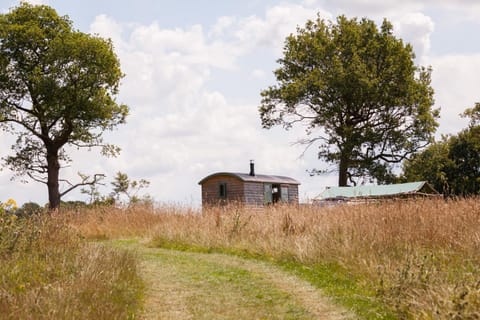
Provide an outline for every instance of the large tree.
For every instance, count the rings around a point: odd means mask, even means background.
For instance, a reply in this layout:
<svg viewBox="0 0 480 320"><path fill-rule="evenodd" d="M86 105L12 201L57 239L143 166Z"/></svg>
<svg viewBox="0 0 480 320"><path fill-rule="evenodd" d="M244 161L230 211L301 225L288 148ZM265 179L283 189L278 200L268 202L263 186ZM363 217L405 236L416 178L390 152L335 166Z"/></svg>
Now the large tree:
<svg viewBox="0 0 480 320"><path fill-rule="evenodd" d="M339 186L345 186L350 182L355 183L355 177L368 176L382 183L392 177L391 164L400 162L431 142L437 126L438 110L433 110L433 90L430 85L431 69L415 66L413 48L394 36L392 24L385 19L379 30L373 21L366 19L348 19L341 15L334 24L318 18L307 22L305 28L298 28L297 33L287 37L282 58L278 60L280 67L274 72L278 83L262 92L262 102L259 108L262 124L266 128L282 124L287 130L296 123L306 124L307 138L300 141L308 145L319 144L319 158L339 165Z"/></svg>
<svg viewBox="0 0 480 320"><path fill-rule="evenodd" d="M452 193L463 196L477 195L480 194L480 125L462 130L458 135L451 137L449 157L453 162L453 171L449 183Z"/></svg>
<svg viewBox="0 0 480 320"><path fill-rule="evenodd" d="M403 163L403 171L399 181L406 182L427 181L438 191L446 195L455 192L450 188L450 183L454 169L454 164L452 160L449 156L450 150L450 144L451 138L445 135L441 140L433 143Z"/></svg>
<svg viewBox="0 0 480 320"><path fill-rule="evenodd" d="M404 162L402 179L406 181L428 180L438 191L442 191L446 195L468 196L480 194L480 102L473 107L466 110L462 115L471 119L467 128L461 130L458 134L444 137L442 140L431 145L417 154L411 160Z"/></svg>
<svg viewBox="0 0 480 320"><path fill-rule="evenodd" d="M23 3L6 14L0 14L0 123L3 129L17 136L16 144L12 147L14 154L4 159L11 169L21 176L26 175L32 179L47 184L50 208L57 208L63 195L81 185L95 183L101 175L85 176L77 184L68 182L64 190L60 192L59 173L62 166L70 160L65 150L65 146L87 147L101 146L104 154L115 155L118 151L117 147L104 143L102 133L124 122L129 107L116 103L115 98L122 75L118 59L113 50L111 41L77 31L73 27L68 17L58 15L55 10L47 6L35 6Z"/></svg>

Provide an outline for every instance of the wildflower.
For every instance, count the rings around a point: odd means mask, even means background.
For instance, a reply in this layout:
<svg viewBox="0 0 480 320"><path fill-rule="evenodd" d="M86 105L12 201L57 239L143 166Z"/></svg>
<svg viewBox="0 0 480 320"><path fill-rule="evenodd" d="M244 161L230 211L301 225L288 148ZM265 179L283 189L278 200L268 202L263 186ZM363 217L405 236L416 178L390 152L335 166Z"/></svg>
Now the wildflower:
<svg viewBox="0 0 480 320"><path fill-rule="evenodd" d="M17 204L15 200L11 198L10 198L5 202L4 207L7 211L14 210L18 209L18 208Z"/></svg>

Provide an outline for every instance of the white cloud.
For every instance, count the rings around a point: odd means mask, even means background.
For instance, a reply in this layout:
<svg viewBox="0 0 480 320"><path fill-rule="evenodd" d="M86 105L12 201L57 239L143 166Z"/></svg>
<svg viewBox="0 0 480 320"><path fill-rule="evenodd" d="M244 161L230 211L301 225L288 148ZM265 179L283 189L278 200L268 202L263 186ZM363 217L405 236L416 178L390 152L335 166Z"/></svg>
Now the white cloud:
<svg viewBox="0 0 480 320"><path fill-rule="evenodd" d="M315 19L318 11L321 17L331 20L336 14L345 13L350 16L368 16L379 22L385 16L395 24L395 33L405 40L412 43L420 59L433 66L433 85L435 89L437 105L442 107L441 132L456 132L464 125L458 114L478 100L476 87L479 82L480 55L433 57L429 55L430 40L436 21L423 10L432 2L380 0L372 1L326 1L306 0L301 3L283 2L249 16L220 16L211 28L197 24L168 28L162 27L158 21L145 24L120 22L108 15L99 14L91 24L90 31L112 39L126 77L122 80L119 101L129 104L131 112L126 125L111 133L106 133L106 140L120 145L123 150L118 159L102 158L95 152L88 153L72 150L73 166L65 170L66 178L75 178L77 170L86 173L105 172L111 180L117 170L125 172L134 179L146 178L152 182L149 192L158 200L178 201L199 204L200 189L197 183L201 178L215 171L248 171L248 160L256 159L257 172L292 176L302 182L300 196L311 197L321 192L323 187L336 184L336 176L309 177L305 170L323 166L316 158L315 148L311 149L304 158L298 159L303 147L290 144L304 134L300 126L286 133L281 127L268 130L261 129L257 108L260 98L258 93L268 85L270 71L260 59L274 60L279 57L286 35L296 32L297 25L303 27L307 19ZM46 189L42 185L31 184L16 188L14 196L23 201L31 200L41 202L46 202ZM241 100L231 98L228 93L211 84L214 79L244 94ZM8 194L11 188L7 179L12 175L4 170L0 175L0 194ZM77 199L79 194L72 194L67 199ZM7 145L3 139L0 132L1 145Z"/></svg>
<svg viewBox="0 0 480 320"><path fill-rule="evenodd" d="M250 104L240 104L229 102L221 92L207 88L206 84L211 74L217 70L230 70L237 67L238 58L254 50L256 45L261 46L266 45L258 42L248 44L241 39L233 37L240 28L253 28L249 19L242 20L221 18L210 32L198 24L187 28L164 29L156 22L149 25L131 25L127 31L111 18L99 15L91 27L91 31L112 38L121 61L123 71L127 75L122 84L120 100L130 105L132 113L128 120L128 124L109 138L122 146L123 151L119 159L97 159L110 177L117 171L123 171L137 179L141 177L151 180L152 194L158 199L193 200L199 202L199 188L196 183L204 176L214 171L247 171L249 159L256 159L260 170L264 169L266 173L280 173L287 168L298 167L297 154L291 152L290 141L294 138L288 138L272 144L271 135L261 130L257 108L257 98ZM264 76L263 70L254 70L253 74L258 77ZM288 136L282 129L281 135Z"/></svg>
<svg viewBox="0 0 480 320"><path fill-rule="evenodd" d="M262 46L274 48L278 52L283 45L285 38L290 34L296 32L297 26L303 27L307 20L311 20L316 19L317 13L323 18L331 20L333 16L328 12L319 8L307 7L299 5L285 3L285 4L275 6L268 9L265 14L264 18L253 15L238 21L238 29L235 33L236 38L242 43L251 45L255 47Z"/></svg>
<svg viewBox="0 0 480 320"><path fill-rule="evenodd" d="M315 5L324 7L329 9L332 8L336 14L346 14L350 16L367 17L376 19L380 19L384 17L398 16L414 12L425 12L433 9L438 12L439 8L449 15L449 19L454 19L465 22L465 19L475 21L480 18L480 2L476 0L404 0L400 1L396 0L304 0L303 3L309 6Z"/></svg>
<svg viewBox="0 0 480 320"><path fill-rule="evenodd" d="M375 18L382 18L386 16L396 15L411 12L420 11L426 6L422 1L412 0L405 0L401 1L395 0L325 0L321 0L316 2L318 4L322 4L328 7L333 6L339 14L345 13L352 16ZM309 1L312 3L315 1Z"/></svg>
<svg viewBox="0 0 480 320"><path fill-rule="evenodd" d="M221 68L232 68L235 59L241 53L236 50L238 49L219 42L214 41L208 42L201 25L194 25L187 29L175 28L177 29L161 29L157 22L147 26L140 26L134 29L130 37L130 45L136 48L136 50L143 50L155 55L160 56L171 63L175 63L178 61L192 65L198 65Z"/></svg>
<svg viewBox="0 0 480 320"><path fill-rule="evenodd" d="M252 76L255 78L261 79L265 77L266 75L265 71L260 69L254 69L252 72Z"/></svg>
<svg viewBox="0 0 480 320"><path fill-rule="evenodd" d="M123 26L115 21L115 20L109 17L105 13L100 15L96 16L90 27L90 33L97 34L101 36L110 38L118 46L123 45L122 36Z"/></svg>
<svg viewBox="0 0 480 320"><path fill-rule="evenodd" d="M47 0L23 0L20 2L25 2L29 3L33 5L45 5L43 4L48 5L49 3L49 1Z"/></svg>
<svg viewBox="0 0 480 320"><path fill-rule="evenodd" d="M480 101L480 95L478 92L478 85L480 82L480 54L474 54L472 55L447 55L439 57L433 57L428 61L432 66L433 70L432 77L432 84L435 90L436 105L441 107L440 129L439 133L450 133L454 134L466 126L467 120L463 119L459 116L466 108L473 107L474 103Z"/></svg>
<svg viewBox="0 0 480 320"><path fill-rule="evenodd" d="M209 32L209 36L213 38L218 37L223 35L234 25L236 21L236 17L228 16L223 16L219 18L218 17L216 24L211 28L213 29Z"/></svg>
<svg viewBox="0 0 480 320"><path fill-rule="evenodd" d="M394 23L395 27L394 29L396 34L401 38L412 45L418 59L422 62L426 55L428 55L430 48L430 37L434 30L434 23L431 17L419 12L412 12L395 18Z"/></svg>

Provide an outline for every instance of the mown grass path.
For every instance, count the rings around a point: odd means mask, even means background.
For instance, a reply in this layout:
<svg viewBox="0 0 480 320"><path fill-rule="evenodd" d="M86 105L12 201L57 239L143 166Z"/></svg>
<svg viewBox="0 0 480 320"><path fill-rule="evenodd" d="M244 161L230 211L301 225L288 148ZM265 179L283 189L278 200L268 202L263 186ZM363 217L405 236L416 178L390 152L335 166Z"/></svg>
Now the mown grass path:
<svg viewBox="0 0 480 320"><path fill-rule="evenodd" d="M333 303L318 290L305 281L265 262L217 253L196 253L148 247L133 241L115 241L116 245L136 250L142 260L142 271L147 287L145 305L145 319L323 319L328 320L353 319L352 314Z"/></svg>

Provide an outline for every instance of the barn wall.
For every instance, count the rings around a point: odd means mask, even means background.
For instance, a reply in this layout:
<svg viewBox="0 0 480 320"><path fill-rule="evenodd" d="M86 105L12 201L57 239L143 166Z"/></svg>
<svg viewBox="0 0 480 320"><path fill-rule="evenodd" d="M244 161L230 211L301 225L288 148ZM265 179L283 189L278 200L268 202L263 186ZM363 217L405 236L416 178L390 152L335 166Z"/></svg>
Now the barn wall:
<svg viewBox="0 0 480 320"><path fill-rule="evenodd" d="M202 205L210 205L217 204L223 200L229 202L233 201L244 202L244 182L237 178L230 176L216 176L210 178L202 184ZM226 199L221 199L219 193L219 187L221 183L226 183L227 189Z"/></svg>

